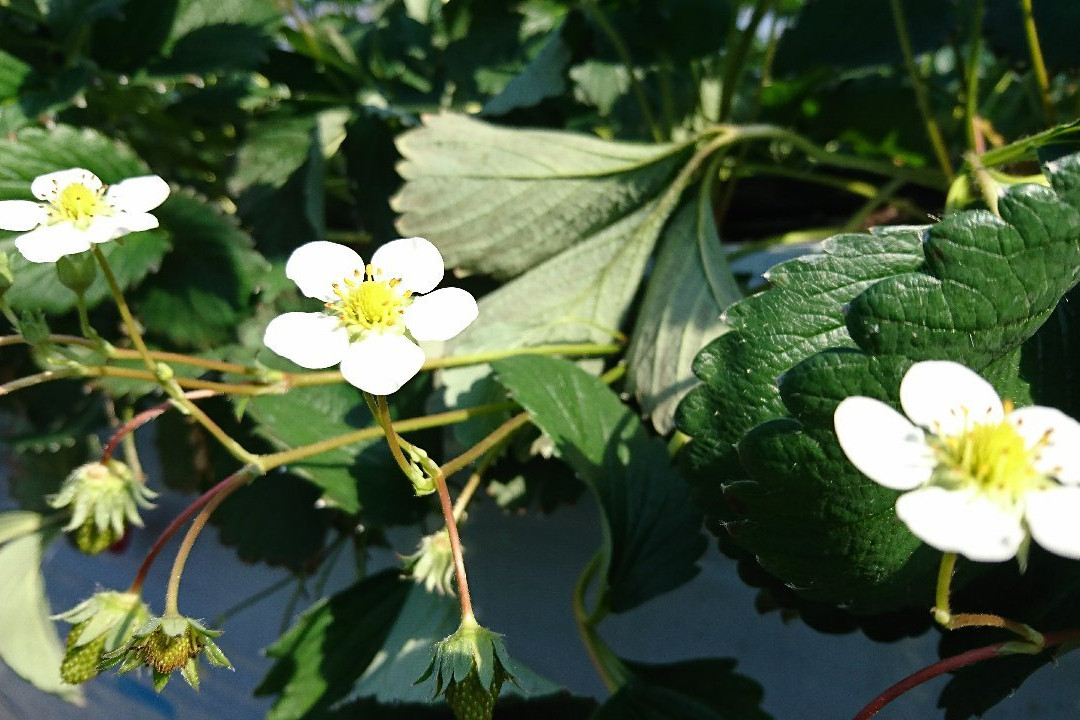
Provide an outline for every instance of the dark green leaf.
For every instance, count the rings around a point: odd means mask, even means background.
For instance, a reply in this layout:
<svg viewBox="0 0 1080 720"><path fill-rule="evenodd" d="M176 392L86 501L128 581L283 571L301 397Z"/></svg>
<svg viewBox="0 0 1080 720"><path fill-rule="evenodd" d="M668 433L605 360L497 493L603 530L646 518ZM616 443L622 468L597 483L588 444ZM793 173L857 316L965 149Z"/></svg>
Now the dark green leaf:
<svg viewBox="0 0 1080 720"><path fill-rule="evenodd" d="M759 708L764 694L759 684L735 672L736 661L727 659L702 659L679 662L669 665L649 665L630 662L626 663L636 677L622 688L599 709L592 720L613 720L627 718L638 720L768 720L770 716Z"/></svg>
<svg viewBox="0 0 1080 720"><path fill-rule="evenodd" d="M175 346L198 349L208 349L234 339L233 334L243 318L260 279L269 269L268 263L253 249L250 238L236 226L235 222L204 202L187 194L175 193L156 212L162 227L171 237L174 249L166 258L158 275L135 302L141 320L149 333L166 339Z"/></svg>
<svg viewBox="0 0 1080 720"><path fill-rule="evenodd" d="M691 579L697 572L696 562L706 546L700 531L701 516L690 506L686 484L671 465L664 443L649 435L635 416L604 383L567 361L537 356L519 356L493 363L497 377L554 443L558 453L596 494L603 516L607 584L605 602L615 613L628 610Z"/></svg>
<svg viewBox="0 0 1080 720"><path fill-rule="evenodd" d="M296 720L327 709L346 697L355 682L371 664L382 647L414 586L400 579L396 571L390 570L365 579L328 599L318 603L302 615L297 623L266 651L276 661L255 692L259 695L279 695L267 716L269 720Z"/></svg>
<svg viewBox="0 0 1080 720"><path fill-rule="evenodd" d="M570 50L562 39L560 32L553 32L548 38L536 55L521 72L513 77L500 92L485 103L482 110L482 115L493 116L502 115L515 109L534 105L548 97L561 95L565 90L565 71L570 58Z"/></svg>
<svg viewBox="0 0 1080 720"><path fill-rule="evenodd" d="M151 66L151 71L164 74L203 73L226 70L253 69L264 59L272 44L272 37L268 31L281 18L274 3L254 3L243 0L180 0L164 50L165 58Z"/></svg>

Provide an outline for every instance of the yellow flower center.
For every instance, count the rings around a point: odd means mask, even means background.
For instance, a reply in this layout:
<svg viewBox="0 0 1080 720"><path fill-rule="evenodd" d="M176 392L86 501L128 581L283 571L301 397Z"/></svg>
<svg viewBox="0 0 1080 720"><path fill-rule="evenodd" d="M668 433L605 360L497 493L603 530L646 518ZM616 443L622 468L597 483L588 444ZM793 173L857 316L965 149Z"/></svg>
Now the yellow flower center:
<svg viewBox="0 0 1080 720"><path fill-rule="evenodd" d="M931 444L936 451L938 463L934 473L935 481L946 486L972 486L1005 505L1015 505L1024 494L1039 487L1052 485L1052 481L1034 466L1046 437L1029 447L1011 422L1003 421L997 424L973 424L957 435L932 437ZM1006 414L1012 408L1006 403Z"/></svg>
<svg viewBox="0 0 1080 720"><path fill-rule="evenodd" d="M112 208L104 199L105 188L94 190L79 182L73 182L62 188L50 202L49 213L49 223L71 222L78 229L85 230L97 216L112 214Z"/></svg>
<svg viewBox="0 0 1080 720"><path fill-rule="evenodd" d="M401 334L405 332L403 317L404 311L412 302L412 292L399 289L401 281L398 277L388 280L381 279L381 273L368 264L362 277L358 269L354 276L332 286L339 299L327 304L328 311L339 317L341 324L347 328L351 340L369 332L392 332Z"/></svg>

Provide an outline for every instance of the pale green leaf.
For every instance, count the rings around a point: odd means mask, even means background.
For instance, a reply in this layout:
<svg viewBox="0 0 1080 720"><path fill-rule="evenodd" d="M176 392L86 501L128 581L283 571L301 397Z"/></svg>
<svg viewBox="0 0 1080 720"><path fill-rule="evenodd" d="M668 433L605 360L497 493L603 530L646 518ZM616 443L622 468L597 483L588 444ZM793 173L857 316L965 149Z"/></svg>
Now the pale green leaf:
<svg viewBox="0 0 1080 720"><path fill-rule="evenodd" d="M61 682L59 670L63 654L62 646L51 619L40 567L43 548L51 538L51 532L34 532L10 541L0 547L0 629L0 658L17 674L43 691L58 695L71 702L82 703L81 690Z"/></svg>
<svg viewBox="0 0 1080 720"><path fill-rule="evenodd" d="M19 510L0 513L0 545L37 531L44 525L44 516L36 512Z"/></svg>
<svg viewBox="0 0 1080 720"><path fill-rule="evenodd" d="M449 265L471 272L489 273L503 278L517 275L587 239L605 235L610 227L621 226L624 237L629 237L646 218L639 210L657 198L671 183L692 149L692 143L653 145L611 142L575 133L501 128L462 116L446 114L426 118L424 126L398 137L398 148L405 159L397 170L407 182L391 203L402 215L397 225L402 235L422 235L438 245ZM640 236L641 243L652 245L659 223ZM658 213L660 224L671 208L666 206ZM626 222L637 213L637 222Z"/></svg>
<svg viewBox="0 0 1080 720"><path fill-rule="evenodd" d="M628 351L628 385L660 434L668 434L674 426L674 413L678 402L697 381L691 369L693 358L702 347L727 329L720 319L722 310L740 297L739 290L724 258L707 193L701 193L695 202L687 203L665 228L656 262L651 274Z"/></svg>

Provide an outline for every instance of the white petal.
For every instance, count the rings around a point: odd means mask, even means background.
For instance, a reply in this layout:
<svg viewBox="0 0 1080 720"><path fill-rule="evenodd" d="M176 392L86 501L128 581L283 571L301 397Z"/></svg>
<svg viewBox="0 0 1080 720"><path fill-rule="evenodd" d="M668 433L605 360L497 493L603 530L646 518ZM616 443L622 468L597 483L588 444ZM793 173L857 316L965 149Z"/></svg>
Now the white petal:
<svg viewBox="0 0 1080 720"><path fill-rule="evenodd" d="M106 201L119 211L131 213L145 213L161 205L169 195L170 189L168 184L161 178L155 175L149 175L126 179L108 188L105 197Z"/></svg>
<svg viewBox="0 0 1080 720"><path fill-rule="evenodd" d="M376 272L381 274L382 279L400 278L404 289L419 294L428 293L436 287L444 276L444 264L441 254L434 244L421 237L412 237L392 241L385 244L374 252L371 263Z"/></svg>
<svg viewBox="0 0 1080 720"><path fill-rule="evenodd" d="M319 369L331 367L341 361L348 347L348 336L346 330L339 326L337 318L320 313L289 312L274 318L266 328L263 340L265 345L276 353L303 367L310 369Z"/></svg>
<svg viewBox="0 0 1080 720"><path fill-rule="evenodd" d="M86 233L76 230L68 223L44 226L15 238L15 244L20 253L30 262L41 263L54 262L63 256L83 252L91 248Z"/></svg>
<svg viewBox="0 0 1080 720"><path fill-rule="evenodd" d="M999 562L1014 558L1025 536L1019 508L1007 508L975 490L948 490L936 486L919 489L902 495L896 502L896 514L917 537L940 551L959 553L971 560L979 562Z"/></svg>
<svg viewBox="0 0 1080 720"><path fill-rule="evenodd" d="M0 229L12 231L30 231L47 220L47 211L39 203L22 200L0 201Z"/></svg>
<svg viewBox="0 0 1080 720"><path fill-rule="evenodd" d="M924 432L883 402L866 397L854 396L841 401L834 414L834 425L840 446L854 466L874 481L888 488L899 490L907 490L918 487L930 479L936 463L932 450L926 443Z"/></svg>
<svg viewBox="0 0 1080 720"><path fill-rule="evenodd" d="M1072 487L1060 487L1047 490L1028 493L1025 497L1027 505L1025 513L1029 529L1034 540L1044 548L1056 554L1073 559L1080 559L1080 488Z"/></svg>
<svg viewBox="0 0 1080 720"><path fill-rule="evenodd" d="M909 369L900 386L900 401L905 413L912 422L921 427L929 429L934 435L955 435L974 424L996 424L1001 422L1004 413L1001 401L993 387L975 372L960 364L947 361L923 361L915 364Z"/></svg>
<svg viewBox="0 0 1080 720"><path fill-rule="evenodd" d="M341 363L341 373L349 383L373 395L388 395L396 391L419 371L424 361L424 353L418 346L403 335L391 333L371 333L362 340L351 345Z"/></svg>
<svg viewBox="0 0 1080 720"><path fill-rule="evenodd" d="M112 218L116 225L118 233L113 237L118 237L125 234L149 230L159 227L158 219L153 215L145 212L133 213L124 212L117 215Z"/></svg>
<svg viewBox="0 0 1080 720"><path fill-rule="evenodd" d="M326 241L313 241L294 250L286 264L286 276L295 282L304 295L328 302L338 299L333 290L333 285L360 272L361 280L364 272L364 264L360 255L346 246Z"/></svg>
<svg viewBox="0 0 1080 720"><path fill-rule="evenodd" d="M478 312L476 300L471 294L461 288L443 288L416 299L404 312L404 321L411 334L419 341L444 341L456 336L476 319Z"/></svg>
<svg viewBox="0 0 1080 720"><path fill-rule="evenodd" d="M1038 446L1040 451L1033 463L1037 470L1054 477L1063 483L1071 485L1080 484L1080 430L1080 423L1055 408L1032 406L1014 410L1006 417L1025 440L1028 447Z"/></svg>
<svg viewBox="0 0 1080 720"><path fill-rule="evenodd" d="M83 168L72 168L53 172L36 177L31 184L31 191L34 196L42 200L52 199L58 191L74 183L79 183L91 190L99 190L103 184L96 175Z"/></svg>

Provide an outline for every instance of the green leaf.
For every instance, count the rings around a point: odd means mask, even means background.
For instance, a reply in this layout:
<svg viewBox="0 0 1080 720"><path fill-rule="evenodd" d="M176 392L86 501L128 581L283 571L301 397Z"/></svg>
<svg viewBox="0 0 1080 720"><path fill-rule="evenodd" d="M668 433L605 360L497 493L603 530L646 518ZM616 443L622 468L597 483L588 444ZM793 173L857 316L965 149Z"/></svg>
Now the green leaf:
<svg viewBox="0 0 1080 720"><path fill-rule="evenodd" d="M326 600L321 601L303 614L294 626L266 651L276 662L255 691L256 695L280 695L267 715L268 720L293 720L328 709L347 695L355 682L371 664L382 648L414 585L401 580L397 571L389 570L367 578Z"/></svg>
<svg viewBox="0 0 1080 720"><path fill-rule="evenodd" d="M316 506L321 494L320 488L294 475L276 473L269 476L259 478L230 495L215 512L211 521L220 528L221 539L224 544L235 547L240 558L248 562L265 562L272 565L282 565L298 573L308 570L323 547L331 519L328 513Z"/></svg>
<svg viewBox="0 0 1080 720"><path fill-rule="evenodd" d="M0 50L0 106L6 107L17 104L17 96L24 82L33 72L32 67L14 56Z"/></svg>
<svg viewBox="0 0 1080 720"><path fill-rule="evenodd" d="M79 130L65 125L50 131L34 128L21 129L13 138L0 139L0 199L33 199L29 185L35 177L52 171L75 167L83 167L95 173L106 183L114 183L126 178L148 174L147 168L128 148L91 130ZM38 310L58 314L74 309L76 296L56 280L54 263L28 263L13 247L14 233L0 232L0 251L9 251L13 257L11 266L17 282L5 296L17 310ZM170 245L167 234L162 229L127 235L118 240L100 245L122 289L127 289L158 268ZM87 304L92 307L111 295L101 273L86 293Z"/></svg>
<svg viewBox="0 0 1080 720"><path fill-rule="evenodd" d="M535 57L527 64L523 70L512 78L500 92L484 104L481 114L488 116L502 115L516 109L535 105L546 98L561 95L565 90L566 85L564 75L571 56L570 49L563 40L559 30L550 34Z"/></svg>
<svg viewBox="0 0 1080 720"><path fill-rule="evenodd" d="M288 449L320 441L373 424L369 411L360 399L358 391L347 383L295 388L286 394L257 396L251 399L244 410L258 423L257 433L281 449ZM361 451L375 441L369 440L322 453L289 465L288 469L308 479L324 491L326 501L353 515L360 510L355 478L352 469Z"/></svg>
<svg viewBox="0 0 1080 720"><path fill-rule="evenodd" d="M164 230L172 237L173 250L166 258L157 277L135 301L140 319L149 333L165 338L173 345L197 349L208 349L232 340L237 327L245 317L253 293L261 278L269 269L269 264L253 249L251 239L229 218L201 200L186 193L175 193L155 212Z"/></svg>
<svg viewBox="0 0 1080 720"><path fill-rule="evenodd" d="M665 446L659 439L650 436L637 418L604 383L567 361L537 356L516 356L492 364L498 379L554 443L558 453L596 495L602 512L607 585L602 602L616 612L624 612L691 579L697 572L696 562L706 546L700 530L701 517L690 505L686 484L672 467Z"/></svg>
<svg viewBox="0 0 1080 720"><path fill-rule="evenodd" d="M273 42L270 31L280 20L280 14L274 3L253 3L246 0L180 0L164 50L164 59L150 66L150 72L163 74L204 73L242 69L254 69L264 60Z"/></svg>
<svg viewBox="0 0 1080 720"><path fill-rule="evenodd" d="M688 156L692 143L649 145L611 142L573 133L501 128L462 116L446 114L426 118L424 126L401 135L397 143L404 160L398 171L407 182L392 203L402 215L397 226L403 235L423 235L439 246L448 265L503 278L515 276L590 238L610 236L616 226L624 244L649 215L639 209L650 204L668 186ZM648 233L642 231L640 244L650 245L670 208L665 207Z"/></svg>
<svg viewBox="0 0 1080 720"><path fill-rule="evenodd" d="M675 409L679 401L697 381L690 368L693 358L705 344L721 334L726 328L720 320L721 311L740 297L740 292L723 255L707 192L703 191L695 202L687 203L674 217L665 229L660 250L650 277L627 354L629 388L635 395L659 433L666 435L673 429Z"/></svg>
<svg viewBox="0 0 1080 720"><path fill-rule="evenodd" d="M0 547L10 541L38 531L43 527L45 518L40 514L36 512L21 510L0 513Z"/></svg>
<svg viewBox="0 0 1080 720"><path fill-rule="evenodd" d="M50 616L40 565L44 546L56 535L47 530L23 535L0 545L0 575L3 579L3 590L0 594L0 625L5 629L0 635L0 658L18 675L43 691L60 696L69 702L81 703L82 695L80 690L62 682L59 673L63 650Z"/></svg>
<svg viewBox="0 0 1080 720"><path fill-rule="evenodd" d="M705 384L691 392L679 407L678 422L695 440L688 449L707 493L723 487L727 503L713 508L718 519L727 522L736 542L754 554L765 568L809 597L852 605L865 612L930 603L933 556L895 518L892 508L895 494L856 473L837 446L831 415L842 398L857 393L895 404L901 377L914 360L950 358L983 373L1005 394L1026 402L1028 384L1019 378L1025 351L1020 349L1039 329L1080 275L1080 212L1080 158L1073 156L1047 165L1052 190L1038 185L1013 186L998 200L1000 219L984 211L960 212L929 228L891 228L872 236L842 236L826 241L823 253L784 263L769 272L774 288L736 304L726 314L734 330L701 351L694 368ZM1037 353L1025 355L1044 370L1070 361L1045 354L1063 340L1046 334Z"/></svg>
<svg viewBox="0 0 1080 720"><path fill-rule="evenodd" d="M626 663L636 677L621 688L593 715L593 720L620 720L627 717L643 720L769 720L770 716L759 708L764 694L759 684L735 672L736 661L727 659L700 659L680 662L669 665L649 665L637 663Z"/></svg>

